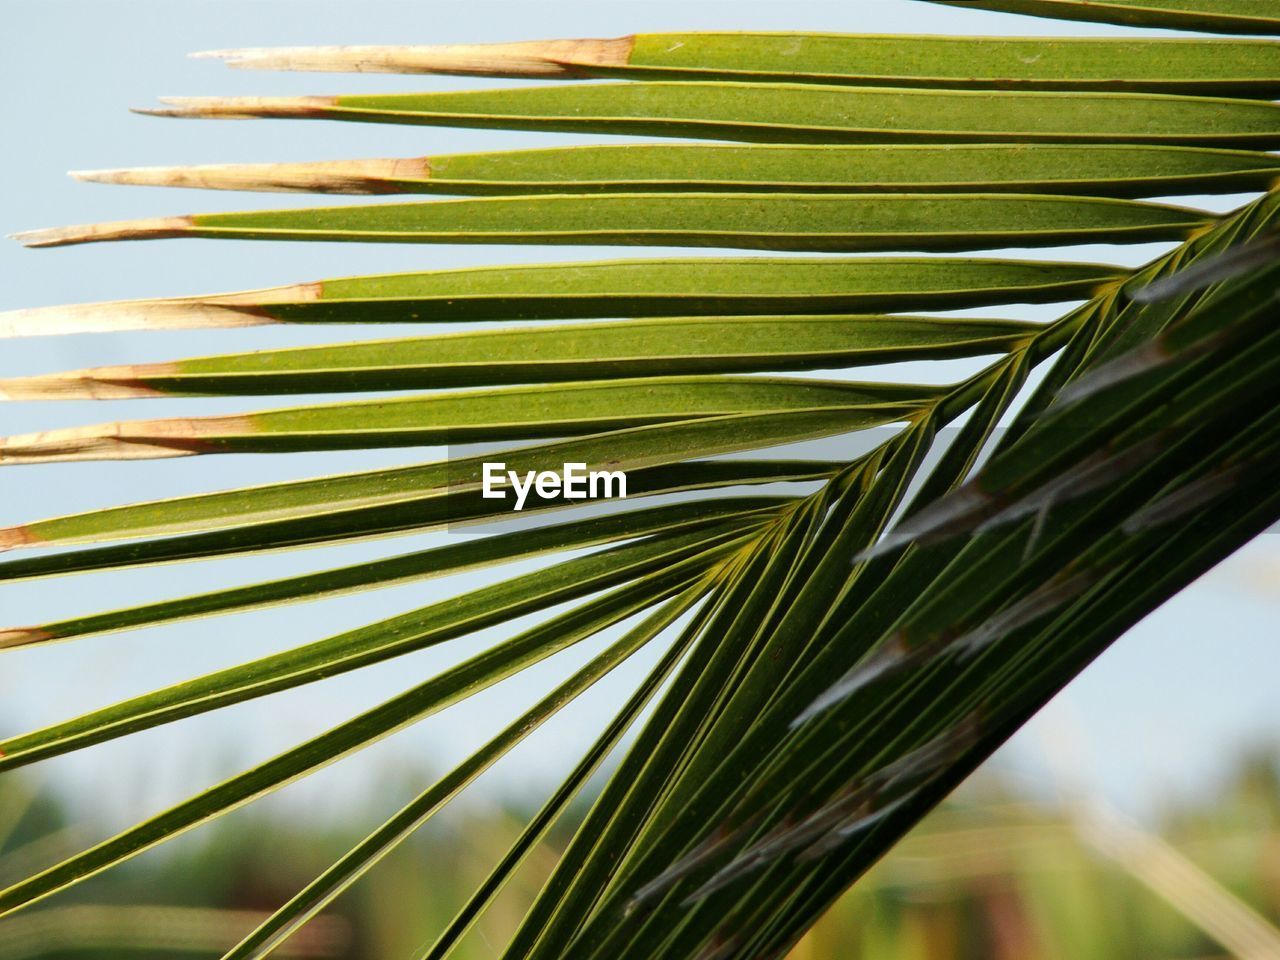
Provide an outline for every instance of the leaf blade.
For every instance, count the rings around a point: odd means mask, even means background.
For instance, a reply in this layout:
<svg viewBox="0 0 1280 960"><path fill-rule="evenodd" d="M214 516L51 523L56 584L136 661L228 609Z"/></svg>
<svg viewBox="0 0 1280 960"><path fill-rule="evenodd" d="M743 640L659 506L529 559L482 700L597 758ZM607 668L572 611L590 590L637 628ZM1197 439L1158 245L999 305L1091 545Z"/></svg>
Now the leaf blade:
<svg viewBox="0 0 1280 960"><path fill-rule="evenodd" d="M689 33L645 33L613 39L566 40L461 46L362 46L229 50L209 52L235 68L488 76L547 79L622 77L633 79L703 79L990 88L1070 89L1213 93L1273 93L1278 77L1266 42L1233 40L1189 41L1101 38L965 37L820 33L693 32Z"/></svg>
<svg viewBox="0 0 1280 960"><path fill-rule="evenodd" d="M641 427L411 467L347 474L121 506L0 529L0 547L15 548L85 543L251 526L270 522L300 520L313 525L327 518L340 522L344 511L434 503L440 511L430 518L438 524L451 518L449 497L481 492L484 463L501 460L523 476L529 470L560 469L568 462L584 462L589 468L628 471L677 464L690 459L780 445L842 433L862 416L838 410L819 412L804 410L713 417L650 427ZM510 514L512 505L505 501L487 514ZM456 510L451 519L462 519L466 515Z"/></svg>
<svg viewBox="0 0 1280 960"><path fill-rule="evenodd" d="M1280 22L1273 5L1265 0L1127 0L989 0L932 0L936 2L975 7L1056 19L1094 21L1146 27L1243 34L1280 34Z"/></svg>
<svg viewBox="0 0 1280 960"><path fill-rule="evenodd" d="M747 534L705 532L652 538L558 564L554 569L513 578L373 624L151 692L0 742L0 770L8 770L222 707L316 681L466 635L478 629L617 587L611 598L634 612L637 595L645 604L667 595L672 584L682 586L704 574ZM512 673L549 654L549 648L512 641L480 654L446 675L466 677L464 685L443 683L447 703Z"/></svg>
<svg viewBox="0 0 1280 960"><path fill-rule="evenodd" d="M827 143L886 142L1117 142L1263 148L1280 144L1280 107L1261 101L1154 94L1078 93L1001 91L998 111L989 92L811 85L654 81L416 94L287 98L165 98L166 107L142 112L165 116L193 118L296 118L771 142Z"/></svg>
<svg viewBox="0 0 1280 960"><path fill-rule="evenodd" d="M0 313L0 337L140 329L208 328L283 323L429 323L466 321L813 313L955 309L996 304L1052 302L1090 296L1129 275L1124 269L1110 265L970 258L783 258L750 257L629 260L468 269L344 278L230 294L36 308Z"/></svg>
<svg viewBox="0 0 1280 960"><path fill-rule="evenodd" d="M324 524L316 517L273 522L269 520L244 527L59 552L24 556L0 563L0 581L13 582L99 570L122 569L182 561L216 558L323 543L342 542L511 517L509 507L472 496L455 500L432 512L429 499L412 505L416 510L373 508L348 511L338 524ZM784 483L813 483L839 473L842 463L810 460L769 460L728 458L723 460L689 461L644 469L628 474L628 496L634 498L726 488ZM564 508L564 501L541 501L525 508L529 515Z"/></svg>
<svg viewBox="0 0 1280 960"><path fill-rule="evenodd" d="M223 960L244 960L266 956L412 834L453 797L564 706L666 629L706 591L706 584L698 583L667 603L564 682L442 778L391 817L286 903L223 956ZM610 726L625 728L680 657L684 649L678 643L660 661Z"/></svg>
<svg viewBox="0 0 1280 960"><path fill-rule="evenodd" d="M93 182L208 189L386 195L424 193L484 195L609 192L794 192L885 193L930 192L1065 194L1134 197L1265 189L1280 175L1280 163L1270 154L1217 148L1115 144L1081 145L1042 143L1033 152L1015 144L880 145L747 145L635 143L354 161L135 168L73 172L77 179Z"/></svg>
<svg viewBox="0 0 1280 960"><path fill-rule="evenodd" d="M463 244L489 243L705 247L811 252L965 251L1010 247L1056 246L1087 241L1125 243L1180 239L1207 226L1211 216L1202 211L1134 200L1007 194L640 194L595 194L503 197L211 214L52 228L15 235L27 247L42 248L101 242L177 238Z"/></svg>
<svg viewBox="0 0 1280 960"><path fill-rule="evenodd" d="M104 613L47 622L27 628L0 628L0 649L52 642L296 602L343 595L354 591L404 584L568 550L589 548L654 535L674 534L726 524L745 527L765 521L789 500L781 497L728 497L707 501L671 504L523 530L434 548L365 563L187 596Z"/></svg>
<svg viewBox="0 0 1280 960"><path fill-rule="evenodd" d="M201 793L77 855L0 891L0 915L9 914L129 859L169 839L280 788L409 725L443 706L467 674L479 664L474 660L422 684L247 771ZM515 638L525 646L552 643L567 646L649 606L623 591L595 610L584 608L555 618ZM660 592L650 601L665 599Z"/></svg>
<svg viewBox="0 0 1280 960"><path fill-rule="evenodd" d="M256 395L484 386L650 376L806 370L929 358L952 358L1006 352L1040 329L1038 324L996 319L895 316L779 316L769 317L681 318L514 328L253 352L159 363L99 368L0 380L0 397L13 400L142 399L159 396ZM918 398L924 387L876 386L886 400Z"/></svg>
<svg viewBox="0 0 1280 960"><path fill-rule="evenodd" d="M245 453L273 453L563 438L712 417L807 410L840 412L849 430L889 424L918 415L939 391L922 386L914 392L899 385L885 389L830 380L724 376L720 377L658 377L440 393L259 411L229 416L130 421L0 438L0 465Z"/></svg>

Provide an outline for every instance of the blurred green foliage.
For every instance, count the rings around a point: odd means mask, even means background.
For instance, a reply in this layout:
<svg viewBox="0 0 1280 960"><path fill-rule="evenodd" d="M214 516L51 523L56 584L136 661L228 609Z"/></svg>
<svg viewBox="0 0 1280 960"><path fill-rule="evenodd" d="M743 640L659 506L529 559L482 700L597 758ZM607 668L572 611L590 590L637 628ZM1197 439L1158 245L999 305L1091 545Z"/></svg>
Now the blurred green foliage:
<svg viewBox="0 0 1280 960"><path fill-rule="evenodd" d="M930 817L836 904L790 955L793 960L1040 960L1222 957L1228 953L1186 916L1141 883L1120 859L1107 859L1087 844L1071 811L1028 799L992 772L982 772ZM152 855L0 924L1 960L113 960L126 957L216 957L350 846L380 811L339 824L255 810L218 822L186 844ZM515 837L532 810L515 801L500 808L473 803L424 831L279 951L279 956L372 960L413 956L443 928ZM1201 870L1272 923L1280 922L1280 751L1241 756L1219 788L1163 811L1153 829ZM0 786L0 881L9 882L59 858L86 841L84 818L67 815L58 798L10 776ZM459 948L458 960L486 960L497 955L553 865L570 824L560 824Z"/></svg>

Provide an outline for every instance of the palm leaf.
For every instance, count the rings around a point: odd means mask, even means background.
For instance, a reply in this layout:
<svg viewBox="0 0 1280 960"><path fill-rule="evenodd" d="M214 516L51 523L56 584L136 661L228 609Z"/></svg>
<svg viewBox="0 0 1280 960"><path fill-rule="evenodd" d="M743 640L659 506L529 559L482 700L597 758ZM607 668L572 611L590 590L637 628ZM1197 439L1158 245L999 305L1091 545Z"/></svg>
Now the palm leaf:
<svg viewBox="0 0 1280 960"><path fill-rule="evenodd" d="M128 629L272 606L425 580L534 556L608 544L635 538L656 537L718 527L710 535L729 529L743 529L768 521L788 505L789 497L725 497L699 504L676 503L478 539L361 564L185 597L101 614L0 632L0 647L22 646L96 635ZM102 563L98 568L124 565ZM11 574L6 579L28 579Z"/></svg>
<svg viewBox="0 0 1280 960"><path fill-rule="evenodd" d="M769 192L904 193L908 192L969 193L1082 194L1096 197L1167 196L1179 192L1232 192L1267 188L1280 171L1280 162L1267 153L1199 147L1045 143L1032 152L1016 144L880 145L733 145L636 143L408 158L278 164L241 164L78 171L71 174L81 181L194 188L349 194L469 194L484 195L607 192Z"/></svg>
<svg viewBox="0 0 1280 960"><path fill-rule="evenodd" d="M248 395L418 389L526 383L547 383L626 377L844 368L917 359L940 359L997 354L1013 349L1039 328L1033 323L985 318L831 315L765 315L724 318L672 318L593 324L560 324L278 350L56 373L0 381L0 397L18 400L130 399L199 395ZM917 385L898 392L891 383L868 387L886 401L919 397L929 391Z"/></svg>
<svg viewBox="0 0 1280 960"><path fill-rule="evenodd" d="M1264 149L1280 142L1274 130L1280 106L1265 101L1156 94L1032 92L1002 91L1000 111L989 110L990 93L957 90L748 83L654 81L393 95L352 95L263 98L173 97L162 100L167 106L141 112L168 117L237 119L280 118L656 136L787 143L930 142L1045 142L1168 144Z"/></svg>
<svg viewBox="0 0 1280 960"><path fill-rule="evenodd" d="M937 391L929 387L910 388L806 379L723 377L654 377L639 381L629 379L435 394L391 400L371 400L207 418L189 418L109 424L0 439L0 464L99 459L138 459L213 453L263 452L429 445L590 435L634 427L727 416L764 415L786 411L832 411L850 428L875 426L903 420L922 410Z"/></svg>
<svg viewBox="0 0 1280 960"><path fill-rule="evenodd" d="M1246 40L1187 41L1172 47L1167 41L1136 38L1020 38L769 33L659 33L609 38L460 46L336 47L224 50L195 55L220 58L237 68L425 74L435 73L544 79L615 77L643 80L660 78L837 83L864 85L1091 90L1140 90L1210 94L1275 93L1277 78L1269 44ZM1237 0L1241 12L1269 10L1266 0ZM1158 13L1163 4L1140 0L1126 5ZM1193 11L1198 4L1183 0L1172 7ZM1210 0L1199 0L1204 11L1211 8Z"/></svg>
<svg viewBox="0 0 1280 960"><path fill-rule="evenodd" d="M886 256L675 258L469 269L334 279L242 293L27 309L0 315L0 336L270 324L499 322L498 328L37 374L0 381L0 399L21 400L431 391L220 416L135 420L7 438L3 463L488 442L517 445L430 462L117 506L0 529L0 582L277 550L509 519L512 504L483 496L485 463L538 472L573 462L627 473L629 496L679 499L545 525L543 515L584 505L531 493L528 525L386 559L0 631L0 647L26 647L400 584L535 557L551 561L530 572L1 740L3 771L448 642L523 617L545 618L371 710L0 892L0 912L17 911L247 803L613 626L630 625L620 639L382 824L227 954L265 957L565 703L679 623L665 654L424 957L445 958L641 715L649 711L505 950L514 959L780 956L834 899L1046 700L1138 619L1280 516L1280 335L1274 331L1276 192L1222 215L1131 198L1271 187L1277 166L1265 149L1280 143L1280 115L1269 97L1279 84L1272 41L658 34L611 40L465 46L223 51L234 66L624 81L378 96L182 100L159 112L178 116L293 117L765 141L758 145L591 146L397 160L97 171L84 179L212 188L482 195L474 199L205 215L33 232L29 245L184 236L444 242L593 242L887 253L1169 239L1174 246L1138 269L1055 260ZM1229 32L1275 32L1271 0L991 1L993 9ZM876 363L981 357L975 373L943 386L863 380L833 373ZM780 447L892 425L838 460L785 460ZM1053 322L906 314L1076 301ZM822 370L826 379L759 375Z"/></svg>
<svg viewBox="0 0 1280 960"><path fill-rule="evenodd" d="M932 0L937 2L1061 19L1093 21L1148 27L1180 29L1224 33L1280 35L1280 14L1271 0L1138 0L997 0Z"/></svg>
<svg viewBox="0 0 1280 960"><path fill-rule="evenodd" d="M481 320L607 318L625 314L639 317L845 313L856 311L946 310L1006 303L1058 302L1092 294L1102 286L1123 279L1123 269L1106 265L982 258L770 258L752 257L631 260L480 268L333 279L288 286L211 296L126 301L24 309L0 314L0 337L146 329L229 328L276 323L318 323L457 322Z"/></svg>
<svg viewBox="0 0 1280 960"><path fill-rule="evenodd" d="M478 199L199 215L69 227L18 234L17 239L31 247L54 247L91 242L179 238L444 243L507 243L696 246L807 251L975 250L1003 246L1029 247L1062 245L1089 238L1112 243L1179 239L1208 225L1209 217L1203 212L1132 200L987 194L773 195L696 194L562 195Z"/></svg>

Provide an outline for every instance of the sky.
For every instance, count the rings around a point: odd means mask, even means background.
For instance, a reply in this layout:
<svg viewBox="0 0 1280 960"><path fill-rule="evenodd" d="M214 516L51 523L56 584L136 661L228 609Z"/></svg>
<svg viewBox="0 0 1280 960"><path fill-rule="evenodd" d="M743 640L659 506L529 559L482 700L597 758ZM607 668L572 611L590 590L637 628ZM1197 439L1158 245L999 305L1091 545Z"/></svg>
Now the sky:
<svg viewBox="0 0 1280 960"><path fill-rule="evenodd" d="M66 170L136 165L400 156L584 142L579 136L324 123L166 121L125 112L165 94L324 94L476 87L484 81L441 78L239 72L185 57L188 52L225 47L317 44L478 42L701 29L1019 34L1125 35L1124 28L1042 21L900 0L756 2L391 2L82 0L6 0L6 29L0 36L0 105L7 146L0 154L0 234L62 223L314 203L313 198L82 185L65 178ZM990 761L1033 792L1068 774L1121 808L1145 817L1174 797L1211 791L1232 757L1252 744L1280 743L1280 712L1275 706L1280 588L1280 538L1267 534L1129 632ZM527 564L332 600L5 654L0 674L0 733L17 733L178 680L325 636L533 567ZM505 627L348 675L141 734L40 765L38 771L120 826L367 708L512 631ZM219 292L354 274L618 256L618 251L568 248L226 243L186 240L31 251L0 241L0 310L57 303ZM173 494L432 459L445 451L429 449L270 457L245 455L138 463L31 466L0 470L0 525ZM565 653L268 801L319 815L368 801L371 782L392 784L377 802L394 806L542 693L601 647L607 636ZM451 534L430 534L356 545L0 587L0 625L28 623L420 549ZM365 327L100 335L8 341L0 345L0 376L416 332ZM603 683L528 742L487 782L490 788L538 793L552 787L658 652L655 648ZM271 402L226 400L0 405L0 434L115 419L258 409ZM1075 251L1081 258L1137 265L1164 249L1152 244ZM903 379L956 378L961 366L916 364L858 373ZM1060 307L1015 307L985 313L1048 320ZM1183 200L1227 210L1241 197ZM1065 737L1078 745L1069 757L1046 746ZM1054 250L1008 253L1051 259Z"/></svg>

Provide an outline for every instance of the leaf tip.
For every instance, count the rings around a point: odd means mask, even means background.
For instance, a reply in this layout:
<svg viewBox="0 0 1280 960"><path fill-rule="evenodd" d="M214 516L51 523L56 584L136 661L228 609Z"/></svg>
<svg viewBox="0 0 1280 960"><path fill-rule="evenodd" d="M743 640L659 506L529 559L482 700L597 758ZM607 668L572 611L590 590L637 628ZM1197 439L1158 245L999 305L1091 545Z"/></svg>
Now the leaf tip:
<svg viewBox="0 0 1280 960"><path fill-rule="evenodd" d="M190 115L187 112L176 107L148 107L132 106L128 108L129 112L136 115L154 117L173 117L184 118Z"/></svg>
<svg viewBox="0 0 1280 960"><path fill-rule="evenodd" d="M11 649L46 642L55 638L54 634L36 627L22 627L18 628L0 629L0 649ZM0 758L6 755L0 750Z"/></svg>
<svg viewBox="0 0 1280 960"><path fill-rule="evenodd" d="M142 399L169 396L166 392L147 385L143 378L170 376L179 373L179 365L172 362L121 367L107 367L5 379L0 379L0 401L34 401Z"/></svg>
<svg viewBox="0 0 1280 960"><path fill-rule="evenodd" d="M150 115L182 118L217 119L248 119L270 117L280 118L321 116L329 109L336 105L338 98L331 96L263 97L171 96L157 98L163 106L156 108L145 108L134 111Z"/></svg>
<svg viewBox="0 0 1280 960"><path fill-rule="evenodd" d="M21 309L0 313L0 339L18 337L113 332L136 330L246 327L278 322L260 307L258 291L244 294L216 297L104 302ZM277 289L281 296L296 300L318 299L313 283ZM47 378L20 378L4 382L7 389L17 390L20 384L34 387L34 381ZM35 396L22 399L43 399Z"/></svg>
<svg viewBox="0 0 1280 960"><path fill-rule="evenodd" d="M27 525L21 525L13 527L0 528L0 551L42 545L45 541Z"/></svg>
<svg viewBox="0 0 1280 960"><path fill-rule="evenodd" d="M215 451L216 445L211 439L229 433L253 433L255 428L252 418L243 416L226 416L109 423L95 426L64 428L0 438L0 466L9 465L98 460L127 460L167 458L193 455Z"/></svg>
<svg viewBox="0 0 1280 960"><path fill-rule="evenodd" d="M124 176L130 171L119 169L100 169L98 170L70 170L67 174L70 178L79 182L114 183L130 183L131 181Z"/></svg>
<svg viewBox="0 0 1280 960"><path fill-rule="evenodd" d="M254 100L258 98L229 98L209 96L163 96L156 98L162 106L145 108L134 108L133 112L145 115L175 118L234 118L254 115L241 113L250 105L246 101ZM241 106L241 110L232 110L237 105Z"/></svg>
<svg viewBox="0 0 1280 960"><path fill-rule="evenodd" d="M76 225L40 229L13 234L12 239L31 249L50 248L96 242L182 237L187 234L193 225L192 218L184 216Z"/></svg>
<svg viewBox="0 0 1280 960"><path fill-rule="evenodd" d="M591 74L592 68L618 68L629 63L636 38L628 36L609 39L578 39L467 45L406 45L372 46L361 45L230 49L201 52L192 56L202 59L221 59L230 67L242 69L372 73L439 74L533 78L572 78Z"/></svg>

